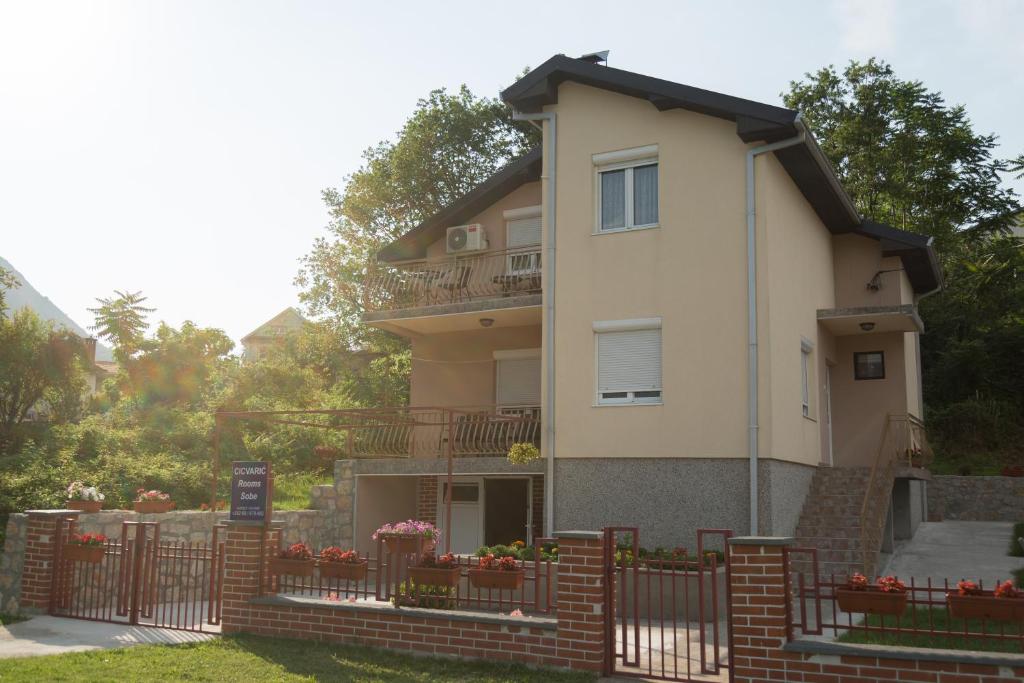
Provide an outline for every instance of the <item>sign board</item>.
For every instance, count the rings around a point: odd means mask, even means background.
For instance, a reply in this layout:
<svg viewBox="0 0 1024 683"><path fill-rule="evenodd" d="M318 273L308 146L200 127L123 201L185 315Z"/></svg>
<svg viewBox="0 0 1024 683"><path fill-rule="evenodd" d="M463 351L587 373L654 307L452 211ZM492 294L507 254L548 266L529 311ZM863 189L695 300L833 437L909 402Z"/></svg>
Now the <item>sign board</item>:
<svg viewBox="0 0 1024 683"><path fill-rule="evenodd" d="M231 467L231 497L230 520L266 522L271 498L270 488L271 482L271 468L269 462L259 461L234 461Z"/></svg>

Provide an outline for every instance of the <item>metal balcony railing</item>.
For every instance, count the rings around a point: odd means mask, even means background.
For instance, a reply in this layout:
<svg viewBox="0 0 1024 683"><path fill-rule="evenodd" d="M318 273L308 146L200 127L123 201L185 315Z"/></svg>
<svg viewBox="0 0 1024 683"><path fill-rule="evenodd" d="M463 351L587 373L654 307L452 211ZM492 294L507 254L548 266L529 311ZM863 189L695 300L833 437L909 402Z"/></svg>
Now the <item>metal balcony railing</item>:
<svg viewBox="0 0 1024 683"><path fill-rule="evenodd" d="M375 262L369 264L364 284L363 299L364 311L375 312L457 303L474 300L541 293L541 248L534 246L453 256L434 260L423 260L398 264Z"/></svg>

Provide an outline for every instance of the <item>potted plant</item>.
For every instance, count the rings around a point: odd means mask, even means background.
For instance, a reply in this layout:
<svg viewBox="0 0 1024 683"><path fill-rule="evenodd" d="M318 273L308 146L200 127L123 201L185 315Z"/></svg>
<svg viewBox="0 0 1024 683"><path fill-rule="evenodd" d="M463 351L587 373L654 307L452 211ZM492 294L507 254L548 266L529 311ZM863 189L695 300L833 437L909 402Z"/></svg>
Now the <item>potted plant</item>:
<svg viewBox="0 0 1024 683"><path fill-rule="evenodd" d="M101 562L105 552L105 548L108 538L102 534L90 534L74 534L65 544L63 550L63 557L68 560L96 564Z"/></svg>
<svg viewBox="0 0 1024 683"><path fill-rule="evenodd" d="M461 574L461 570L454 555L450 553L438 556L432 553L428 553L423 556L418 564L409 568L409 578L414 585L453 587L458 584Z"/></svg>
<svg viewBox="0 0 1024 683"><path fill-rule="evenodd" d="M644 563L649 569L660 570L666 570L685 569L689 562L688 550L684 547L678 547L674 548L670 551L660 547L656 547L653 552L647 553L644 549L640 548L640 555ZM693 563L696 564L696 558Z"/></svg>
<svg viewBox="0 0 1024 683"><path fill-rule="evenodd" d="M164 493L158 490L148 490L139 487L134 505L134 511L138 513L164 513L174 509L175 505L171 498L170 494Z"/></svg>
<svg viewBox="0 0 1024 683"><path fill-rule="evenodd" d="M516 590L522 588L525 571L517 562L514 556L508 555L498 558L491 553L480 558L478 568L470 569L468 573L471 584L477 588Z"/></svg>
<svg viewBox="0 0 1024 683"><path fill-rule="evenodd" d="M375 531L371 538L375 541L382 537L389 553L394 554L411 554L420 550L426 554L434 551L439 535L439 531L432 523L410 519L403 522L389 523L382 526Z"/></svg>
<svg viewBox="0 0 1024 683"><path fill-rule="evenodd" d="M304 543L298 542L279 552L277 557L269 559L269 571L275 575L290 575L304 577L312 576L315 565L312 551L309 546Z"/></svg>
<svg viewBox="0 0 1024 683"><path fill-rule="evenodd" d="M99 512L102 508L105 496L92 486L86 486L82 481L74 481L67 487L67 509L78 510L89 513Z"/></svg>
<svg viewBox="0 0 1024 683"><path fill-rule="evenodd" d="M365 579L368 567L368 560L360 557L357 551L353 550L342 551L339 547L331 546L320 551L318 565L321 577L334 578L358 581Z"/></svg>
<svg viewBox="0 0 1024 683"><path fill-rule="evenodd" d="M506 456L508 462L514 465L523 465L528 464L542 457L539 450L533 443L525 442L513 443Z"/></svg>
<svg viewBox="0 0 1024 683"><path fill-rule="evenodd" d="M996 621L1013 622L1024 622L1024 592L1015 587L1013 582L1009 580L998 584L994 591L980 589L975 582L963 580L957 583L957 593L947 593L947 601L952 617L964 619L988 619Z"/></svg>
<svg viewBox="0 0 1024 683"><path fill-rule="evenodd" d="M881 615L902 615L906 608L908 596L905 584L892 576L878 578L875 585L870 585L864 574L854 573L845 588L836 588L836 595L840 609L847 612Z"/></svg>

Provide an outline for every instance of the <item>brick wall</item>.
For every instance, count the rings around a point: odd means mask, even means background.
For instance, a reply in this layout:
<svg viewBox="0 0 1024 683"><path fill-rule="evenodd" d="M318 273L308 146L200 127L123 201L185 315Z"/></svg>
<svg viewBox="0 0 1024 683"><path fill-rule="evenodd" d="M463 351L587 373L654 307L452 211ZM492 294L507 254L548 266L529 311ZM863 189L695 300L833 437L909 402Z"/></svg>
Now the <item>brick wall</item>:
<svg viewBox="0 0 1024 683"><path fill-rule="evenodd" d="M532 510L533 534L535 538L543 535L544 515L544 477L540 475L534 475L532 478Z"/></svg>
<svg viewBox="0 0 1024 683"><path fill-rule="evenodd" d="M417 519L424 521L437 522L438 489L438 481L436 476L422 476L418 478L417 489Z"/></svg>
<svg viewBox="0 0 1024 683"><path fill-rule="evenodd" d="M923 683L1007 683L1024 678L1024 667L966 661L978 653L926 652L836 644L788 642L786 630L786 606L782 549L791 539L746 537L730 539L732 569L731 603L734 622L733 639L736 683L767 683L771 681L805 681L819 683L867 683L873 681L911 681Z"/></svg>
<svg viewBox="0 0 1024 683"><path fill-rule="evenodd" d="M277 636L350 643L433 654L516 662L600 672L603 664L603 603L602 540L599 533L571 532L560 535L559 598L556 618L502 616L493 614L394 607L384 602L346 603L271 595L257 597L256 585L259 572L261 528L230 523L227 531L222 629L225 633L246 632Z"/></svg>
<svg viewBox="0 0 1024 683"><path fill-rule="evenodd" d="M20 596L20 609L31 611L43 611L48 609L50 597L53 571L53 557L55 538L60 521L67 518L78 518L78 512L59 510L55 511L28 511Z"/></svg>

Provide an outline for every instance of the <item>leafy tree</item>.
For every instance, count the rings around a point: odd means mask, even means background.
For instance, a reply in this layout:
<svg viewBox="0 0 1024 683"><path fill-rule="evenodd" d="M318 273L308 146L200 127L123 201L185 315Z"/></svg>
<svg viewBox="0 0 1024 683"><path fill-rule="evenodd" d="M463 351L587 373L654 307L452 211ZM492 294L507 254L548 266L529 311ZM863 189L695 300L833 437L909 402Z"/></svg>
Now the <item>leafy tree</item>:
<svg viewBox="0 0 1024 683"><path fill-rule="evenodd" d="M95 324L89 328L96 331L100 337L112 343L116 360L122 364L128 361L135 352L139 350L145 332L148 327L146 316L156 310L141 305L148 299L140 293L115 291L116 297L98 298L99 307L87 309L95 315Z"/></svg>
<svg viewBox="0 0 1024 683"><path fill-rule="evenodd" d="M52 324L44 322L30 309L25 308L16 312L8 319L0 320L0 443L9 441L15 428L25 420L32 408L41 406L40 402L48 390L53 389L58 391L69 386L79 386L81 369L78 363L84 355L84 348L81 340L71 332L64 330L54 331Z"/></svg>
<svg viewBox="0 0 1024 683"><path fill-rule="evenodd" d="M0 266L0 320L4 319L7 309L5 291L19 287L21 284L13 274Z"/></svg>
<svg viewBox="0 0 1024 683"><path fill-rule="evenodd" d="M947 106L940 93L930 91L919 81L899 80L889 64L872 58L865 63L853 61L840 73L831 65L790 84L790 91L783 95L786 106L800 110L862 215L906 230L934 236L940 253L951 253L964 236L959 232L968 225L983 225L988 232L1006 228L1014 211L1019 209L1014 192L1001 186L999 173L1008 170L1009 163L993 157L997 136L976 134L962 105Z"/></svg>
<svg viewBox="0 0 1024 683"><path fill-rule="evenodd" d="M455 93L437 89L421 100L394 142L386 141L364 151L364 166L347 178L343 191L328 187L321 194L330 214L329 235L318 239L304 261L295 283L304 289L300 296L313 316L328 315L339 343L350 349L366 346L387 351L401 350L404 345L387 334L357 324L362 311L360 295L366 264L377 250L461 196L537 143L540 137L534 129L511 120L511 110L498 99L474 96L464 85Z"/></svg>
<svg viewBox="0 0 1024 683"><path fill-rule="evenodd" d="M153 338L137 340L137 354L128 360L125 368L128 392L144 405L161 404L179 404L199 406L209 388L209 381L214 375L214 366L227 361L226 357L235 345L222 330L211 328L200 328L187 320L178 330L164 323L160 324Z"/></svg>

